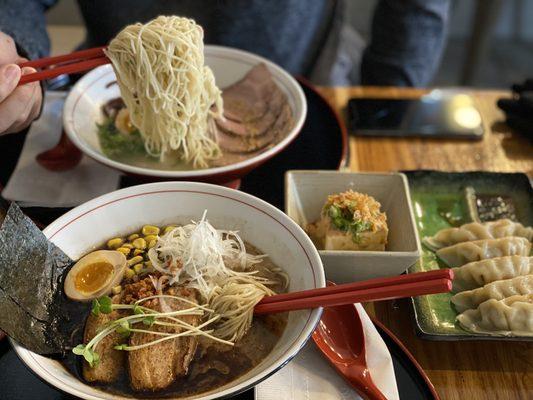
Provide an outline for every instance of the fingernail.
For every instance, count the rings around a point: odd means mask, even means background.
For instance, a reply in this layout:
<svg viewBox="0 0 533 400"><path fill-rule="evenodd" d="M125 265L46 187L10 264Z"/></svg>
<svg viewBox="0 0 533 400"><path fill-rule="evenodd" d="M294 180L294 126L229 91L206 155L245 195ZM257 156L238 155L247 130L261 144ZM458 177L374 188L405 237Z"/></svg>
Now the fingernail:
<svg viewBox="0 0 533 400"><path fill-rule="evenodd" d="M8 65L4 70L4 76L5 80L10 81L16 79L19 73L19 67L15 65Z"/></svg>
<svg viewBox="0 0 533 400"><path fill-rule="evenodd" d="M37 70L31 67L24 67L23 69L22 67L21 74L24 75L30 74L32 73L36 73L37 71Z"/></svg>

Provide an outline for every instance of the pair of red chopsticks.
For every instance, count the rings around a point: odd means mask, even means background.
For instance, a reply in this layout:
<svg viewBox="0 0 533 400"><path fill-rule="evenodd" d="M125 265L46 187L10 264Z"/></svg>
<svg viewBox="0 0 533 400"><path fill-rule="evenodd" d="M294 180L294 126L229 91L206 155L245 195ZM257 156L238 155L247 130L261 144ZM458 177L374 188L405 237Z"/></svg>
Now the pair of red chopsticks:
<svg viewBox="0 0 533 400"><path fill-rule="evenodd" d="M64 55L43 58L25 62L18 64L20 68L27 67L32 67L38 70L38 72L25 75L22 76L18 84L21 85L32 82L50 79L65 74L77 73L89 70L111 62L104 53L105 46L79 51Z"/></svg>
<svg viewBox="0 0 533 400"><path fill-rule="evenodd" d="M256 306L254 310L255 315L331 306L335 306L354 303L393 299L439 293L449 292L452 287L453 271L449 269L442 269L433 271L416 273L386 278L379 278L358 282L283 294L275 295L263 298Z"/></svg>

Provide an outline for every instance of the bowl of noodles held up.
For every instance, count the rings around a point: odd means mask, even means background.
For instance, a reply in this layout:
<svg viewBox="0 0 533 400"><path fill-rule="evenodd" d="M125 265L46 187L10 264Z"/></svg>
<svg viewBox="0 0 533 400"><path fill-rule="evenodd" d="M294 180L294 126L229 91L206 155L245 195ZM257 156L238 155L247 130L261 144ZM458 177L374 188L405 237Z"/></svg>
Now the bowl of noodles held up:
<svg viewBox="0 0 533 400"><path fill-rule="evenodd" d="M238 179L283 150L298 134L305 120L307 109L305 97L297 81L279 66L257 55L229 47L203 45L203 31L192 20L178 17L159 17L145 25L137 24L127 27L110 42L106 52L112 63L98 68L88 73L75 84L66 101L63 114L65 131L73 143L87 155L102 163L126 173L161 180L177 179L223 183Z"/></svg>
<svg viewBox="0 0 533 400"><path fill-rule="evenodd" d="M229 396L252 387L284 366L303 346L319 321L321 310L316 309L261 316L252 315L257 293L261 296L287 291L296 291L326 286L319 254L303 230L278 209L250 195L220 186L194 182L160 182L132 187L107 194L79 206L56 220L43 231L46 236L75 262L64 280L66 300L85 308L80 314L80 325L68 334L72 344L64 357L40 355L12 342L18 355L31 370L48 383L67 393L86 399L161 398L181 399L185 398L210 399ZM108 289L96 290L91 296L82 290L82 285L89 285L112 254L115 260L108 263L126 265L114 270L119 276ZM66 287L72 274L75 284ZM101 285L106 280L96 279Z"/></svg>

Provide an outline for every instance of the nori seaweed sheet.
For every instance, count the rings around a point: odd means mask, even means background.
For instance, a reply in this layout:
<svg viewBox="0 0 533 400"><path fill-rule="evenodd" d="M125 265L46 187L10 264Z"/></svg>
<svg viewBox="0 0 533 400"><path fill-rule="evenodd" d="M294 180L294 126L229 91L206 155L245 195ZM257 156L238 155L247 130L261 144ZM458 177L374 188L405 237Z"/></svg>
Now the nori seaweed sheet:
<svg viewBox="0 0 533 400"><path fill-rule="evenodd" d="M0 328L16 341L31 351L41 354L54 354L63 353L72 346L71 337L75 329L83 326L82 316L86 315L87 304L69 301L63 293L63 279L67 271L74 263L71 259L45 237L38 227L24 214L16 204L12 203L0 228Z"/></svg>

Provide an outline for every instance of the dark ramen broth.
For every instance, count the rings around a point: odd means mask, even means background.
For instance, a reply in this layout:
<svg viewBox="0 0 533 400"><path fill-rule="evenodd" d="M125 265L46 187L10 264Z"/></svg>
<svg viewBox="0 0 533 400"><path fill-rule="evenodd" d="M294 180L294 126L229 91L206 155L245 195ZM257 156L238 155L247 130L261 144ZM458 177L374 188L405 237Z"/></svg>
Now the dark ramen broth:
<svg viewBox="0 0 533 400"><path fill-rule="evenodd" d="M79 379L89 385L101 388L103 391L133 398L162 398L185 397L210 391L223 386L243 375L264 360L277 343L286 325L287 319L286 313L276 315L255 317L251 328L245 337L232 348L224 345L220 345L206 339L201 340L194 358L189 367L189 372L185 377L179 378L170 386L166 389L154 392L136 392L131 389L127 373L127 369L125 365L119 380L111 384L100 384L84 381L82 370L82 359L71 353L62 361L67 370ZM78 344L82 341L83 331L78 334Z"/></svg>
<svg viewBox="0 0 533 400"><path fill-rule="evenodd" d="M136 391L131 388L129 379L127 362L123 364L119 379L111 384L104 384L85 381L83 374L83 358L69 352L65 358L60 360L67 370L80 380L91 386L97 387L106 392L133 398L167 398L184 397L201 394L219 388L233 381L243 375L262 362L272 350L280 338L286 326L288 317L288 313L281 313L254 317L252 325L247 334L233 346L224 345L205 337L200 337L196 351L186 376L177 378L170 386L162 390L153 391ZM272 277L271 269L277 266L267 257L254 266L262 277ZM73 333L73 343L83 343L84 326ZM245 242L246 251L250 254L263 254L257 248ZM271 288L277 293L285 291L279 286ZM88 304L86 315L89 316L90 308Z"/></svg>

